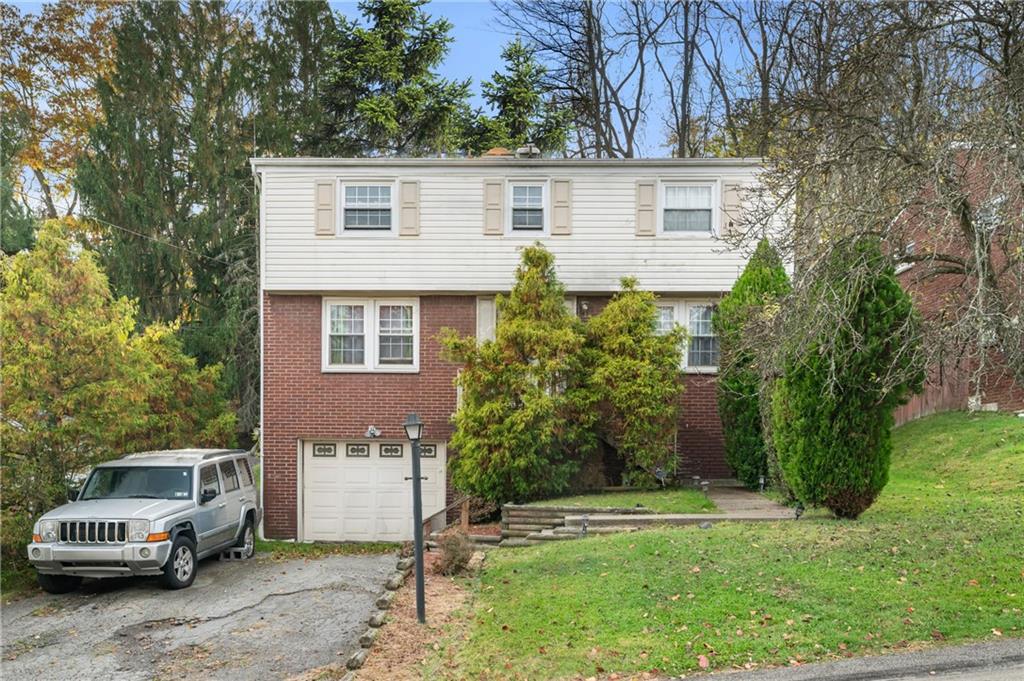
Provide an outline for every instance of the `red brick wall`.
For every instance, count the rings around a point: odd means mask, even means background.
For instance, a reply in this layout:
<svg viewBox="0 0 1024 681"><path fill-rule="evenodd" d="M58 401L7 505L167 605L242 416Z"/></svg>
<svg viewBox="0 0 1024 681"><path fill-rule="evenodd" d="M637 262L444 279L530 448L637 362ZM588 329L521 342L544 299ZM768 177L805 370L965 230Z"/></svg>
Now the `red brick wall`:
<svg viewBox="0 0 1024 681"><path fill-rule="evenodd" d="M297 441L301 439L360 439L371 424L380 429L384 439L405 439L401 424L408 412L416 411L425 422L429 439L448 440L452 430L449 418L455 407L456 392L452 382L459 366L442 360L436 336L442 327L451 327L466 335L475 333L475 296L420 296L420 370L418 374L350 373L321 373L321 337L322 305L320 296L264 294L263 474L266 536L274 538L295 538L297 527ZM716 405L713 376L686 375L678 444L684 474L706 477L729 477L731 473L725 463L721 427Z"/></svg>
<svg viewBox="0 0 1024 681"><path fill-rule="evenodd" d="M264 365L263 444L265 531L269 538L295 538L297 523L296 447L298 439L341 439L362 437L370 424L381 430L381 438L405 439L401 424L409 412L416 411L424 421L428 440L448 440L451 432L450 416L455 407L456 392L452 383L458 366L442 360L436 336L442 327L453 327L463 334L475 334L475 298L471 296L420 296L420 353L418 374L353 373L321 373L321 296L264 295Z"/></svg>
<svg viewBox="0 0 1024 681"><path fill-rule="evenodd" d="M716 377L712 375L686 374L684 381L684 392L682 398L682 411L677 440L677 450L680 455L680 472L685 476L699 475L703 478L733 478L733 473L725 461L722 425L717 408L717 401L715 393Z"/></svg>

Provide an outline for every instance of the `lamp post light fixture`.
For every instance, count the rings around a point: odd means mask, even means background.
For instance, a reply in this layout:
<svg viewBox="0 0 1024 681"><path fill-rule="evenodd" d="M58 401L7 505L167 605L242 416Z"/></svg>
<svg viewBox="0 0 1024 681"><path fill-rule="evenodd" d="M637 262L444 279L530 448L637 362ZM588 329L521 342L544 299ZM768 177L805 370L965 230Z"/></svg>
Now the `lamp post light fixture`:
<svg viewBox="0 0 1024 681"><path fill-rule="evenodd" d="M421 488L420 441L425 426L416 413L410 413L403 424L407 436L411 443L412 459L413 503L414 529L414 545L417 619L421 624L425 622L424 582L423 547L422 493Z"/></svg>

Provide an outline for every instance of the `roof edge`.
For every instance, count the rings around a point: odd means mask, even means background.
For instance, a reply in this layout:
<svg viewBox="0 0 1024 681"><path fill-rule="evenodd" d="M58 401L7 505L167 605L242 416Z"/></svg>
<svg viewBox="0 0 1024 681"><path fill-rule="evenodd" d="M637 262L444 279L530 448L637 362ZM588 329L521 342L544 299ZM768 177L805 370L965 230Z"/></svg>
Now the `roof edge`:
<svg viewBox="0 0 1024 681"><path fill-rule="evenodd" d="M550 159L499 157L400 158L386 157L360 158L342 157L254 157L249 159L253 170L276 167L344 167L359 166L432 167L451 166L474 167L498 167L502 166L523 167L549 166L556 167L706 167L747 167L763 165L764 160L759 157L716 158L643 158L621 159L582 159L578 158Z"/></svg>

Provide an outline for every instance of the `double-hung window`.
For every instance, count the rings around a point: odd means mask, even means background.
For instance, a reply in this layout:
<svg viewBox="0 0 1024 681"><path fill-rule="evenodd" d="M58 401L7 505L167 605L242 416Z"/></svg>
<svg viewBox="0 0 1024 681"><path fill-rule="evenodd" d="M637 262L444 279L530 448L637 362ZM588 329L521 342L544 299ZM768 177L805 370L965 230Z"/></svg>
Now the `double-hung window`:
<svg viewBox="0 0 1024 681"><path fill-rule="evenodd" d="M710 184L699 185L695 184L664 184L663 202L662 231L668 233L710 234L713 229L713 208L714 186Z"/></svg>
<svg viewBox="0 0 1024 681"><path fill-rule="evenodd" d="M344 183L343 188L343 231L390 231L392 227L392 186L388 184L356 184Z"/></svg>
<svg viewBox="0 0 1024 681"><path fill-rule="evenodd" d="M544 206L545 202L545 185L536 183L511 183L511 213L510 226L512 232L541 232L545 230L546 222Z"/></svg>
<svg viewBox="0 0 1024 681"><path fill-rule="evenodd" d="M683 323L688 335L682 359L684 369L695 372L717 370L719 358L718 339L714 332L711 320L715 306L708 302L667 301L663 300L658 302L655 323L656 333L667 334L677 322Z"/></svg>
<svg viewBox="0 0 1024 681"><path fill-rule="evenodd" d="M709 304L690 304L687 306L688 312L688 328L689 344L686 362L687 367L698 368L717 368L719 359L719 348L718 339L714 332L712 325L713 306Z"/></svg>
<svg viewBox="0 0 1024 681"><path fill-rule="evenodd" d="M414 372L418 370L418 301L414 299L362 299L358 300L325 298L323 305L323 322L324 328L322 369L326 372L367 372L371 371L392 372Z"/></svg>

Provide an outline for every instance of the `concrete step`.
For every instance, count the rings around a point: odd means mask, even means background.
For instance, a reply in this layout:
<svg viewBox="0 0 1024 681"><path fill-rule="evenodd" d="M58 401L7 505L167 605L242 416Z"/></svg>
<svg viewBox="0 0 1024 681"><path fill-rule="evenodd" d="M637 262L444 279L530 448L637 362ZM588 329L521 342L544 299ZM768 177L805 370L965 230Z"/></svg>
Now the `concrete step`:
<svg viewBox="0 0 1024 681"><path fill-rule="evenodd" d="M520 530L502 529L502 539L510 537L514 538L519 537L524 537L536 531L534 530Z"/></svg>
<svg viewBox="0 0 1024 681"><path fill-rule="evenodd" d="M538 541L553 541L574 540L579 538L579 534L557 534L553 533L532 533L526 537L527 540Z"/></svg>
<svg viewBox="0 0 1024 681"><path fill-rule="evenodd" d="M539 522L544 523L561 523L564 518L564 514L554 514L550 513L536 514L504 513L502 517L502 523L509 523L521 522L534 523Z"/></svg>
<svg viewBox="0 0 1024 681"><path fill-rule="evenodd" d="M501 540L501 535L493 535L471 534L467 536L472 541L479 544L498 544Z"/></svg>
<svg viewBox="0 0 1024 681"><path fill-rule="evenodd" d="M603 526L623 526L627 524L640 527L645 526L668 525L695 525L704 522L738 521L743 522L772 522L781 520L792 519L793 515L789 512L779 513L741 513L719 514L715 513L701 514L657 514L625 517L619 514L596 514L587 516L588 530ZM583 515L566 516L566 528L582 526Z"/></svg>
<svg viewBox="0 0 1024 681"><path fill-rule="evenodd" d="M503 532L509 530L517 530L540 531L562 526L561 522L556 524L542 523L510 523L505 527L503 528Z"/></svg>
<svg viewBox="0 0 1024 681"><path fill-rule="evenodd" d="M628 507L624 508L603 506L564 506L558 505L546 506L522 506L506 504L502 509L504 514L530 514L541 515L545 514L558 516L570 514L574 515L594 513L652 514L653 510L643 507Z"/></svg>
<svg viewBox="0 0 1024 681"><path fill-rule="evenodd" d="M638 531L640 528L636 526L599 526L595 527L588 527L587 535L611 534L633 532ZM564 534L576 536L580 536L581 527L580 526L569 527L555 528L554 532L557 534Z"/></svg>

